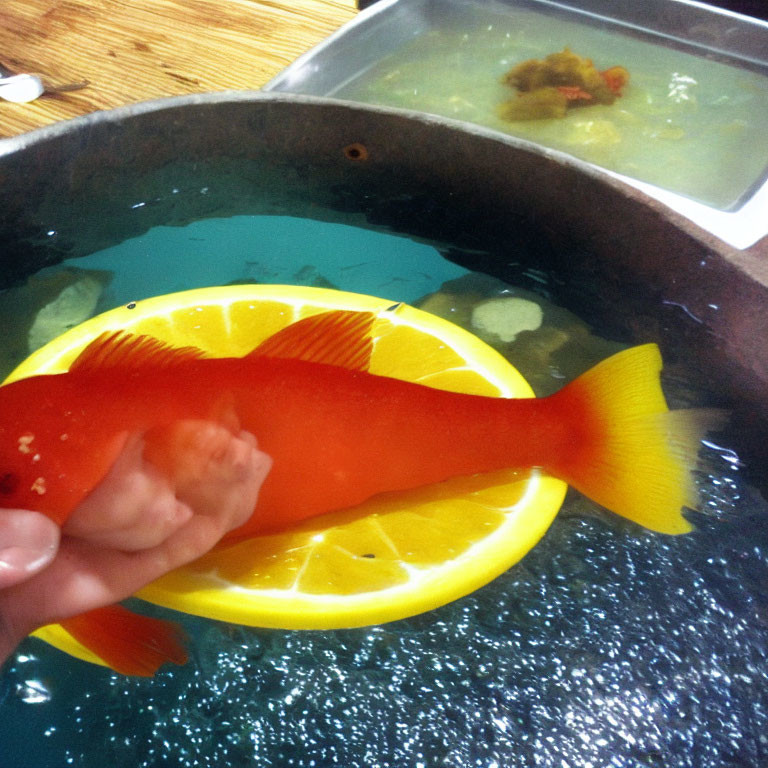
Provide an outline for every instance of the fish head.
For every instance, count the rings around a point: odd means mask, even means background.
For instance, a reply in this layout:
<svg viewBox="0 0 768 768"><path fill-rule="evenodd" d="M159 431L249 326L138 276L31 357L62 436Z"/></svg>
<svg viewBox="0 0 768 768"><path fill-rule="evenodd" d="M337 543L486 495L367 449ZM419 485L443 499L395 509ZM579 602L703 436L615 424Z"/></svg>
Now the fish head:
<svg viewBox="0 0 768 768"><path fill-rule="evenodd" d="M43 461L43 455L38 437L30 427L21 430L13 429L13 425L2 425L0 429L0 506L7 508L32 509L39 510L41 499L47 492L47 486L49 481L47 467L48 462Z"/></svg>
<svg viewBox="0 0 768 768"><path fill-rule="evenodd" d="M32 509L43 513L61 525L77 505L105 475L122 447L126 435L105 430L97 415L98 409L84 407L85 397L78 399L67 386L64 375L32 377L0 387L0 508Z"/></svg>
<svg viewBox="0 0 768 768"><path fill-rule="evenodd" d="M63 444L59 447L55 445L50 429L33 417L29 416L23 419L11 419L0 425L0 508L30 509L47 513L57 511L63 514L69 511L61 508L71 505L63 500L60 488L69 474L66 470L68 447L64 445L68 438L67 433L59 433L58 440Z"/></svg>

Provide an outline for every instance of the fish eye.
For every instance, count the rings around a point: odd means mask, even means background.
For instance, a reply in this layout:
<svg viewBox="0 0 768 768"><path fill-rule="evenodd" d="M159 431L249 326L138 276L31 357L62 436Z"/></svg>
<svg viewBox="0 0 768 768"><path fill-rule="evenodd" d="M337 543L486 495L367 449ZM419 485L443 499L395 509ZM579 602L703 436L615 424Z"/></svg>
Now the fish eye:
<svg viewBox="0 0 768 768"><path fill-rule="evenodd" d="M0 494L9 495L15 491L19 483L19 476L12 472L7 472L0 474Z"/></svg>

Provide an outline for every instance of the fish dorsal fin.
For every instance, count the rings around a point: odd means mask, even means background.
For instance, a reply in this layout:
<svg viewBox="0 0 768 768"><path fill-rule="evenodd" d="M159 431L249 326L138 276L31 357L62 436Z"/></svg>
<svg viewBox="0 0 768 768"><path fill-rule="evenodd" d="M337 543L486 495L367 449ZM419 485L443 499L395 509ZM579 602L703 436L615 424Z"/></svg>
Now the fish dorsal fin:
<svg viewBox="0 0 768 768"><path fill-rule="evenodd" d="M374 313L340 310L335 310L304 318L286 327L264 341L251 352L248 356L286 358L326 364L359 371L368 371L373 345L371 330L376 317Z"/></svg>
<svg viewBox="0 0 768 768"><path fill-rule="evenodd" d="M85 348L70 366L69 371L99 370L109 368L164 367L184 361L206 358L206 353L195 347L173 347L150 336L133 334L123 331L103 332Z"/></svg>

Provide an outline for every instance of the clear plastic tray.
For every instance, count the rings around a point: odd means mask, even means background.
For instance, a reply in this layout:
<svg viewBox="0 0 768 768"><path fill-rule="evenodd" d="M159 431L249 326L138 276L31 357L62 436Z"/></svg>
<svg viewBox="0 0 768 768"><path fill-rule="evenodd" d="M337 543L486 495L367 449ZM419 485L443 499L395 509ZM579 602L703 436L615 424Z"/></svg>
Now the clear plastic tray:
<svg viewBox="0 0 768 768"><path fill-rule="evenodd" d="M643 190L737 248L747 248L768 233L768 48L768 23L686 0L645 0L641 3L589 0L577 3L536 0L380 0L265 85L266 90L309 94L412 109L483 125L573 155ZM498 116L498 105L515 93L501 82L502 75L521 60L542 57L565 47L594 60L599 69L622 64L631 74L624 96L612 105L570 110L564 119L508 122Z"/></svg>

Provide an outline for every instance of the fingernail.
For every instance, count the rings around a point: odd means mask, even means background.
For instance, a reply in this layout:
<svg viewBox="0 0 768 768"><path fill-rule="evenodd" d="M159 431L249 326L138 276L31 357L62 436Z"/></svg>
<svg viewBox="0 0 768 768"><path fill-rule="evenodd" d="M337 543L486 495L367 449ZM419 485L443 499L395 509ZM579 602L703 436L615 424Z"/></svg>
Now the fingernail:
<svg viewBox="0 0 768 768"><path fill-rule="evenodd" d="M42 549L13 546L0 550L0 587L5 587L26 580L47 566L54 558L58 549L54 546L46 547Z"/></svg>
<svg viewBox="0 0 768 768"><path fill-rule="evenodd" d="M52 546L39 549L17 546L0 549L0 567L12 567L21 569L29 573L33 573L47 566L53 559L56 553L56 547Z"/></svg>

